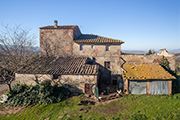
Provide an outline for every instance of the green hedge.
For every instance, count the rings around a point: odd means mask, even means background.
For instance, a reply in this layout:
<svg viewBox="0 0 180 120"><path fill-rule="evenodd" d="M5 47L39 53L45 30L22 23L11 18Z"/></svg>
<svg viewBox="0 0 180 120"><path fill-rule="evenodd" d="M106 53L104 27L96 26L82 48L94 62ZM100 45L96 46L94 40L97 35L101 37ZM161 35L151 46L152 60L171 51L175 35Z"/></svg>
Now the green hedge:
<svg viewBox="0 0 180 120"><path fill-rule="evenodd" d="M9 92L8 97L7 105L14 106L26 106L38 104L47 104L56 103L64 100L68 98L70 94L70 91L66 88L62 87L58 87L57 85L52 86L50 80L45 80L47 81L43 81L41 84L33 86L28 86L25 84L18 84L14 85L11 92Z"/></svg>

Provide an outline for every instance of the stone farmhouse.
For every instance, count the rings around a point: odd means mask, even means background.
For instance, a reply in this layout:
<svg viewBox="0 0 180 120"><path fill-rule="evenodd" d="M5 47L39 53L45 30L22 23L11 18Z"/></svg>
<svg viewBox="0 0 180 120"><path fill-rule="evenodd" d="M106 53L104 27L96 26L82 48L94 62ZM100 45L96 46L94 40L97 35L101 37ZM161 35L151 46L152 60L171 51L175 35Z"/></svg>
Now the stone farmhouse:
<svg viewBox="0 0 180 120"><path fill-rule="evenodd" d="M120 40L105 37L97 35L89 34L82 34L78 26L76 25L71 25L59 26L55 19L53 26L40 27L40 48L41 54L47 56L45 60L39 61L34 61L30 64L22 68L16 75L16 81L19 82L29 84L35 84L42 81L46 79L51 79L57 84L65 84L69 87L72 92L80 93L93 94L94 87L97 87L99 89L99 93L104 92L116 92L117 89L122 89L128 94L172 94L172 80L175 80L175 77L170 74L166 71L159 65L155 62L162 58L163 54L156 54L148 56L144 55L121 55L121 46L124 42ZM166 57L170 63L170 67L174 69L175 62L173 58L175 56L171 55ZM132 86L136 86L136 87L132 89Z"/></svg>

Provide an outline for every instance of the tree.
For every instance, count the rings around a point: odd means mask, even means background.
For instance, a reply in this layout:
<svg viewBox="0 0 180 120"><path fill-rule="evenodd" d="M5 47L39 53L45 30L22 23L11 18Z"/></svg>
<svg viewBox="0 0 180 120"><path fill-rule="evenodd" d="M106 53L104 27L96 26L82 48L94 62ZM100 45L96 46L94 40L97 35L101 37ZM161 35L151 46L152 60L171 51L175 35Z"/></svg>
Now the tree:
<svg viewBox="0 0 180 120"><path fill-rule="evenodd" d="M151 48L146 55L148 55L152 54Z"/></svg>
<svg viewBox="0 0 180 120"><path fill-rule="evenodd" d="M150 49L148 52L147 54L146 52L146 55L150 55L156 53L155 51Z"/></svg>
<svg viewBox="0 0 180 120"><path fill-rule="evenodd" d="M26 65L27 62L31 60L32 56L34 55L35 49L33 46L34 41L36 38L34 34L30 34L30 30L23 28L20 26L10 27L7 25L2 27L3 29L0 33L0 82L1 80L0 84L8 84L10 92L11 90L11 84L12 82L15 78L15 74L22 66Z"/></svg>
<svg viewBox="0 0 180 120"><path fill-rule="evenodd" d="M163 56L161 60L160 65L167 70L170 70L169 63L169 61L167 60L168 59Z"/></svg>

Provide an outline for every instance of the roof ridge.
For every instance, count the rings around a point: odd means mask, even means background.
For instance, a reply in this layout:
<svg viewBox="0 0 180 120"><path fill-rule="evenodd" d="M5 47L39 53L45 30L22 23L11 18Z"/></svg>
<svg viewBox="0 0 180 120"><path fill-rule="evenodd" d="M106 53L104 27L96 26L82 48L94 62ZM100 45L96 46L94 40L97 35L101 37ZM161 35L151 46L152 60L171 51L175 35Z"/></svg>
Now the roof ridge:
<svg viewBox="0 0 180 120"><path fill-rule="evenodd" d="M73 29L79 25L58 25L57 28L54 27L54 25L47 25L49 26L40 27L38 28L43 29Z"/></svg>

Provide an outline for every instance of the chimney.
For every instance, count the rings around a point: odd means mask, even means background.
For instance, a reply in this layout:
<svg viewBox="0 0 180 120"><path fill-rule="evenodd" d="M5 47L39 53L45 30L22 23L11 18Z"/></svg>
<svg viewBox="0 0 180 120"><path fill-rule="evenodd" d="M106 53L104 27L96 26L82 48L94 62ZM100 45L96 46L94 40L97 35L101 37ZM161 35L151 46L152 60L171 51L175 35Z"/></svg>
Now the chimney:
<svg viewBox="0 0 180 120"><path fill-rule="evenodd" d="M56 20L54 20L54 28L57 28L58 26L57 27L58 21Z"/></svg>

